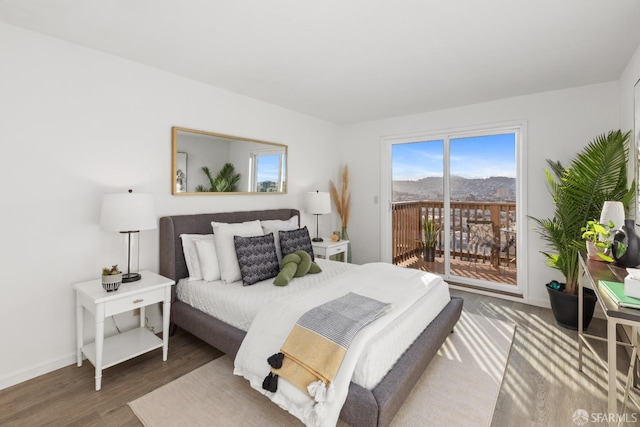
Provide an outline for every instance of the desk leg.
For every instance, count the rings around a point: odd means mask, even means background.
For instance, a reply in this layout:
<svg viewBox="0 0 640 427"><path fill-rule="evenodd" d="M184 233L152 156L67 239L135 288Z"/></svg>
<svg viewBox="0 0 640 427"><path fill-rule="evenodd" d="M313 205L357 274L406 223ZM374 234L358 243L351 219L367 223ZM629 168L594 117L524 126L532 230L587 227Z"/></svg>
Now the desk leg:
<svg viewBox="0 0 640 427"><path fill-rule="evenodd" d="M104 310L104 304L99 304L96 306L95 325L95 352L96 350L95 359L95 390L99 391L101 388L102 371L103 361L104 330L105 311Z"/></svg>
<svg viewBox="0 0 640 427"><path fill-rule="evenodd" d="M81 368L83 360L82 353L83 339L84 331L83 333L84 317L84 308L80 302L80 298L77 292L76 295L76 336L77 366Z"/></svg>
<svg viewBox="0 0 640 427"><path fill-rule="evenodd" d="M163 337L163 361L166 361L168 356L169 330L170 316L171 294L171 287L167 287L165 291L165 297L163 305L163 329L162 333Z"/></svg>
<svg viewBox="0 0 640 427"><path fill-rule="evenodd" d="M617 414L617 378L616 341L616 322L611 319L607 319L607 337L608 359L608 411L609 415L613 414ZM613 421L608 424L613 427L617 424Z"/></svg>
<svg viewBox="0 0 640 427"><path fill-rule="evenodd" d="M579 275L578 286L578 368L579 372L582 372L582 367L583 339L582 341L583 333L583 311L584 295L583 278Z"/></svg>

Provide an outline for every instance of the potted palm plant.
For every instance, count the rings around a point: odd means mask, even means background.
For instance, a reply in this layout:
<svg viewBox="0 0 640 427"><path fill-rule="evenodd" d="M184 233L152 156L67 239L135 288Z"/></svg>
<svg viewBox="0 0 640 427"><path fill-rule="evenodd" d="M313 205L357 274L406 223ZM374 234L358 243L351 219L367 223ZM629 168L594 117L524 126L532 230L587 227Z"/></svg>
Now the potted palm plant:
<svg viewBox="0 0 640 427"><path fill-rule="evenodd" d="M196 192L237 192L237 184L241 177L239 173L236 173L234 165L230 163L226 163L221 169L215 177L213 175L211 171L207 166L203 166L201 169L207 178L211 186L207 187L203 185L198 185L195 189Z"/></svg>
<svg viewBox="0 0 640 427"><path fill-rule="evenodd" d="M621 201L627 211L635 193L635 183L632 181L630 188L627 182L628 147L630 132L623 133L618 130L596 136L571 162L569 166L565 168L558 162L547 160L549 168L545 171L549 192L553 199L555 206L553 218L530 218L535 222L536 230L548 246L548 250L540 252L545 256L547 265L560 271L565 279L565 283L551 282L546 285L553 313L558 324L573 329L577 329L577 298L579 265L578 256L580 252L586 250L585 242L582 238L582 229L588 220L599 216L605 201ZM595 295L585 294L585 309L584 326L588 326L595 307Z"/></svg>
<svg viewBox="0 0 640 427"><path fill-rule="evenodd" d="M425 215L423 223L423 239L417 241L423 249L423 260L429 262L434 262L436 249L440 232L442 229L442 224L429 219Z"/></svg>

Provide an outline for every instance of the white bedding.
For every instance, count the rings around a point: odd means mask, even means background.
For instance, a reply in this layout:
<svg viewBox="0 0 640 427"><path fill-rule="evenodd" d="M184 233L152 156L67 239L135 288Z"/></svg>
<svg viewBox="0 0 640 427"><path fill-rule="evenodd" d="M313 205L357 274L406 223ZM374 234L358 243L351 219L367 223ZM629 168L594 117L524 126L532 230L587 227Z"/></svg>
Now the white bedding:
<svg viewBox="0 0 640 427"><path fill-rule="evenodd" d="M294 278L288 286L280 287L272 285L273 279L269 279L250 286L242 286L241 282L227 284L220 281L213 282L180 280L177 286L178 299L243 331L248 331L251 324L260 309L275 299L318 287L321 283L359 267L352 264L316 259L323 271L319 274L309 274L300 278ZM439 279L426 294L415 302L411 310L406 312L396 320L396 327L381 331L364 349L357 363L352 380L356 384L372 390L388 372L402 354L450 300L448 285Z"/></svg>
<svg viewBox="0 0 640 427"><path fill-rule="evenodd" d="M180 280L177 286L177 295L178 299L222 321L246 332L249 328L258 311L267 303L277 298L293 294L317 287L324 281L357 267L353 264L316 259L316 261L323 271L318 274L308 274L299 278L295 278L286 286L277 286L273 285L274 278L262 281L250 286L243 286L242 281L230 283L225 283L220 280L209 282L200 280L194 281Z"/></svg>
<svg viewBox="0 0 640 427"><path fill-rule="evenodd" d="M389 329L399 330L396 322L414 309L416 302L421 300L440 284L444 283L440 277L416 270L406 269L383 263L373 263L361 266L325 282L322 286L305 293L278 299L260 311L242 343L235 360L234 374L242 376L249 380L253 388L266 395L273 401L309 425L320 426L335 425L341 408L348 393L348 389L360 357L370 343L386 336ZM300 316L312 308L344 295L349 291L392 305L388 312L360 330L351 343L336 376L331 383L332 391L315 402L309 395L281 378L278 381L278 388L275 394L262 389L262 381L271 369L266 361L270 355L277 353ZM387 351L387 347L368 352L370 356Z"/></svg>

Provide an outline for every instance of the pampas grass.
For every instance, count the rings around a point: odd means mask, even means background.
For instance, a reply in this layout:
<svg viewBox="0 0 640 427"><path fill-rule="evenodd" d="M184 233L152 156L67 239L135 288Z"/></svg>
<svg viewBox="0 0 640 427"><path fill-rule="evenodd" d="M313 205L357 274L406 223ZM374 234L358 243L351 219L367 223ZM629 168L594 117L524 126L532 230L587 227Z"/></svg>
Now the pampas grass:
<svg viewBox="0 0 640 427"><path fill-rule="evenodd" d="M335 185L332 180L329 180L329 186L331 198L341 219L342 227L346 228L348 224L350 213L350 193L348 188L349 182L349 177L348 166L344 165L342 172L341 192L339 193Z"/></svg>

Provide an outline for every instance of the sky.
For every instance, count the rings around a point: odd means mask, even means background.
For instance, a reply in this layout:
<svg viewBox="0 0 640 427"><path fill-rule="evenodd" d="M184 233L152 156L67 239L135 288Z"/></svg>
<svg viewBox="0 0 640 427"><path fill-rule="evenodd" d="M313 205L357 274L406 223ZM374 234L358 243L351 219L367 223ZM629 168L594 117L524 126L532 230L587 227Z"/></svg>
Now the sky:
<svg viewBox="0 0 640 427"><path fill-rule="evenodd" d="M491 176L497 176L516 177L515 146L515 133L506 134L450 139L451 174L468 178L487 178ZM430 141L392 145L392 168L393 180L416 180L426 177L443 175L443 140Z"/></svg>
<svg viewBox="0 0 640 427"><path fill-rule="evenodd" d="M258 161L257 182L271 181L275 182L279 182L280 161L280 157L279 153L274 155L265 155L259 156Z"/></svg>

